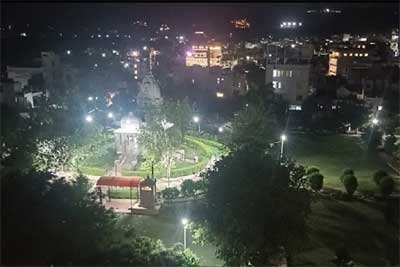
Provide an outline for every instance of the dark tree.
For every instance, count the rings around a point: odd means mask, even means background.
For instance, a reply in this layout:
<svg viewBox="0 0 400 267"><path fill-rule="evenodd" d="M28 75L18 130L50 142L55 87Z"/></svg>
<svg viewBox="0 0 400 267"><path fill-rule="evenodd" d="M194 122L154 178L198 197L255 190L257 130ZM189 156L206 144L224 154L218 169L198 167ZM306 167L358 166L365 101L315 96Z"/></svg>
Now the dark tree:
<svg viewBox="0 0 400 267"><path fill-rule="evenodd" d="M310 210L310 202L309 193L302 186L296 170L300 167L292 163L283 165L265 153L259 146L248 145L225 157L215 165L215 169L207 172L205 178L208 183L208 190L206 194L206 205L203 212L200 216L208 232L208 236L217 247L217 256L224 260L227 265L243 266L249 264L257 266L268 265L277 260L283 249L289 261L293 254L302 248L307 237L306 217ZM301 168L300 172L304 177L305 169Z"/></svg>
<svg viewBox="0 0 400 267"><path fill-rule="evenodd" d="M197 258L189 251L185 251L180 247L166 248L161 242L146 238L140 237L134 233L132 228L122 229L116 223L116 216L99 204L94 194L88 192L89 186L87 178L80 176L70 184L62 178L57 178L48 173L29 172L28 174L15 173L9 174L1 179L2 236L1 241L1 264L7 266L142 266L194 266L198 264Z"/></svg>

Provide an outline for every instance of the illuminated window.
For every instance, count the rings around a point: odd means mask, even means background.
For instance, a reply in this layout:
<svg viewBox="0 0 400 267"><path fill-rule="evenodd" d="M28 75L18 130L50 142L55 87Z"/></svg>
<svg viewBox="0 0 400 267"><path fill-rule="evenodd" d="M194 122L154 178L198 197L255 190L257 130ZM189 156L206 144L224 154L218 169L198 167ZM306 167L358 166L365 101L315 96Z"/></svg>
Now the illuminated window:
<svg viewBox="0 0 400 267"><path fill-rule="evenodd" d="M367 46L363 45L362 44L362 48L365 48Z"/></svg>
<svg viewBox="0 0 400 267"><path fill-rule="evenodd" d="M342 54L346 57L347 57L347 53Z"/></svg>
<svg viewBox="0 0 400 267"><path fill-rule="evenodd" d="M355 56L358 57L358 53L355 53Z"/></svg>
<svg viewBox="0 0 400 267"><path fill-rule="evenodd" d="M136 70L134 70L134 74L137 74L139 72Z"/></svg>
<svg viewBox="0 0 400 267"><path fill-rule="evenodd" d="M279 88L276 86L278 86L278 82L276 81L272 81L273 87L275 89Z"/></svg>
<svg viewBox="0 0 400 267"><path fill-rule="evenodd" d="M353 56L353 53L350 53L349 56Z"/></svg>
<svg viewBox="0 0 400 267"><path fill-rule="evenodd" d="M275 68L273 71L273 77L278 77L278 72Z"/></svg>
<svg viewBox="0 0 400 267"><path fill-rule="evenodd" d="M368 55L368 53L365 53L364 56L367 57Z"/></svg>
<svg viewBox="0 0 400 267"><path fill-rule="evenodd" d="M278 88L281 89L281 82L278 82Z"/></svg>

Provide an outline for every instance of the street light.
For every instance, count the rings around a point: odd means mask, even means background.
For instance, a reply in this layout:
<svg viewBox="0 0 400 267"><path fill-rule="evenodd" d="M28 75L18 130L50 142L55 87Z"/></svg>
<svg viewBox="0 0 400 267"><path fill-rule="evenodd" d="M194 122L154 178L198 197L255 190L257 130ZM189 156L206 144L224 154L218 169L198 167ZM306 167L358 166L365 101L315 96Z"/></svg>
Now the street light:
<svg viewBox="0 0 400 267"><path fill-rule="evenodd" d="M378 111L381 111L383 108L383 106L379 105L378 107Z"/></svg>
<svg viewBox="0 0 400 267"><path fill-rule="evenodd" d="M221 134L223 131L223 127L219 127L218 130Z"/></svg>
<svg viewBox="0 0 400 267"><path fill-rule="evenodd" d="M284 142L285 142L287 138L285 134L282 134L281 137L281 144L280 157L282 160L283 156Z"/></svg>
<svg viewBox="0 0 400 267"><path fill-rule="evenodd" d="M91 96L89 96L88 99L88 101L93 101L93 97Z"/></svg>
<svg viewBox="0 0 400 267"><path fill-rule="evenodd" d="M182 218L182 220L181 221L184 227L184 249L186 249L187 245L187 228L189 221L187 218Z"/></svg>
<svg viewBox="0 0 400 267"><path fill-rule="evenodd" d="M85 119L86 121L90 123L91 122L93 121L93 117L91 115L87 115Z"/></svg>
<svg viewBox="0 0 400 267"><path fill-rule="evenodd" d="M109 112L107 116L109 117L107 118L113 118L113 113L111 112Z"/></svg>
<svg viewBox="0 0 400 267"><path fill-rule="evenodd" d="M379 123L379 120L376 118L375 117L372 121L373 124L376 125Z"/></svg>
<svg viewBox="0 0 400 267"><path fill-rule="evenodd" d="M198 124L198 132L200 133L201 132L200 123L200 118L198 116L194 116L193 119L194 122Z"/></svg>

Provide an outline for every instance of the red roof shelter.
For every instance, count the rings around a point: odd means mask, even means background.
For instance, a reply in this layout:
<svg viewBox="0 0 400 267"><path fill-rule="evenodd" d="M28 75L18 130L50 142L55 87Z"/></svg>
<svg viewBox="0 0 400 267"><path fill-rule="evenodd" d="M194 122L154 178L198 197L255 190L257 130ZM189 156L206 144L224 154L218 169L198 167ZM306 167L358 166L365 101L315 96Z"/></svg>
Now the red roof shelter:
<svg viewBox="0 0 400 267"><path fill-rule="evenodd" d="M142 181L140 177L126 177L108 176L102 176L97 180L96 185L99 186L107 186L126 187L139 187Z"/></svg>

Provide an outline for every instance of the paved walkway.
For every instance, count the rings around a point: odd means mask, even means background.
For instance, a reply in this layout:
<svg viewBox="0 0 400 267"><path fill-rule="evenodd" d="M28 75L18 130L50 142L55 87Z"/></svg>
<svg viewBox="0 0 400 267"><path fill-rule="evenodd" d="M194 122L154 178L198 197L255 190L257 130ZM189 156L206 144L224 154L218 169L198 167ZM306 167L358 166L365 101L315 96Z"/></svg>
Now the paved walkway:
<svg viewBox="0 0 400 267"><path fill-rule="evenodd" d="M169 187L177 187L179 188L184 180L186 180L190 179L194 181L197 181L201 179L199 175L200 172L194 174L184 176L172 178L169 179ZM55 174L60 177L64 177L68 180L72 180L77 174L76 172L70 171L60 171ZM168 179L166 178L160 178L158 179L157 180L157 191L159 192L168 187ZM86 175L84 175L88 177L89 181L92 186L89 191L93 191L95 188L96 183L100 176ZM205 169L212 168L218 159L213 157L209 162L205 168ZM112 170L108 170L107 175L113 176L114 175L114 171Z"/></svg>

